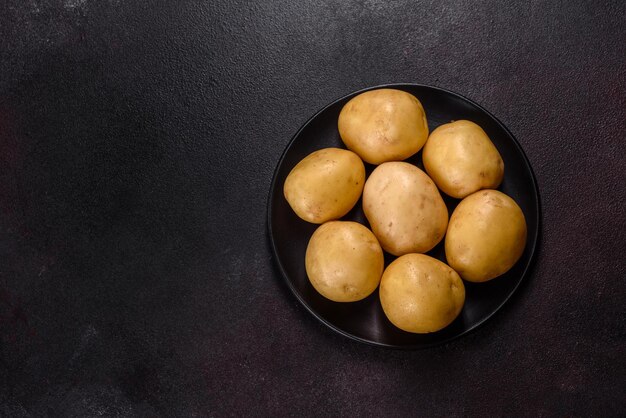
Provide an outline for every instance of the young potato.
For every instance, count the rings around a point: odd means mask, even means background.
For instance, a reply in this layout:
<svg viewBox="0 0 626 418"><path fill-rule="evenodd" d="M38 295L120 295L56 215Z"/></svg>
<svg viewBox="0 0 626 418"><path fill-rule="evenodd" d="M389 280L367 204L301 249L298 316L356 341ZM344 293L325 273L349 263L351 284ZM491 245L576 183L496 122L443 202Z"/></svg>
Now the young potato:
<svg viewBox="0 0 626 418"><path fill-rule="evenodd" d="M419 100L411 94L400 90L390 89L378 89L362 93L351 99L342 109L338 121L338 127L340 135L347 148L355 152L366 162L377 165L387 161L394 161L403 160L418 152L423 146L427 139L429 133L425 112Z"/></svg>
<svg viewBox="0 0 626 418"><path fill-rule="evenodd" d="M397 256L409 253L421 253L429 251L443 238L447 227L448 219L448 213L447 208L437 188L433 182L423 171L411 164L404 162L388 162L380 165L374 170L366 182L363 194L363 209L372 229L385 251Z"/></svg>
<svg viewBox="0 0 626 418"><path fill-rule="evenodd" d="M524 215L520 207L509 197L503 193L496 190L482 190L472 194L461 201L452 214L449 225L445 242L445 252L448 263L463 279L473 282L482 282L490 280L507 272L519 259L524 251L527 235L527 228Z"/></svg>
<svg viewBox="0 0 626 418"><path fill-rule="evenodd" d="M424 147L422 156L425 170L441 190L448 195L455 198L463 198L480 189L490 189L497 188L503 179L504 169L504 163L498 151L482 128L473 122L464 120L454 122L442 125L435 129L430 135Z"/></svg>
<svg viewBox="0 0 626 418"><path fill-rule="evenodd" d="M329 220L337 219L348 213L358 201L364 186L365 178L365 170L363 162L355 153L347 150L335 148L327 148L313 152L302 160L291 170L284 183L284 196L291 207L300 218L311 223L320 224Z"/></svg>
<svg viewBox="0 0 626 418"><path fill-rule="evenodd" d="M380 299L383 310L390 321L397 327L405 331L415 333L424 333L435 332L442 329L451 323L459 314L464 304L465 298L465 291L463 283L458 274L449 266L438 260L423 254L408 254L398 258L387 267L383 274L380 285Z"/></svg>
<svg viewBox="0 0 626 418"><path fill-rule="evenodd" d="M384 259L382 250L376 238L369 229L359 223L348 221L332 221L321 225L313 234L306 249L305 263L306 271L311 283L316 290L325 297L336 302L351 302L360 300L371 294L378 286L384 266Z"/></svg>

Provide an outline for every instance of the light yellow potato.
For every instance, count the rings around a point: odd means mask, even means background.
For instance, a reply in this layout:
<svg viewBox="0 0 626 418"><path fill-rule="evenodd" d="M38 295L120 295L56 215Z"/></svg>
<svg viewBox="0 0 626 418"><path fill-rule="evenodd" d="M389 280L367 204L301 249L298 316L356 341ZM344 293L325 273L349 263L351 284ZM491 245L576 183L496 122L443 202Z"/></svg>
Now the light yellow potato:
<svg viewBox="0 0 626 418"><path fill-rule="evenodd" d="M448 213L447 208L437 188L433 182L423 171L411 164L404 162L388 162L380 165L374 170L366 182L363 193L363 209L373 231L385 251L397 256L409 253L421 253L429 251L443 238L447 227L448 219Z"/></svg>
<svg viewBox="0 0 626 418"><path fill-rule="evenodd" d="M347 148L355 152L366 162L377 165L387 161L397 161L406 159L416 153L422 148L428 137L428 127L425 112L419 100L414 96L404 91L393 89L378 89L362 93L351 99L342 109L338 121L338 127L340 135Z"/></svg>
<svg viewBox="0 0 626 418"><path fill-rule="evenodd" d="M408 254L398 258L387 267L382 276L379 293L383 310L390 321L397 327L405 331L416 333L426 333L438 331L450 324L459 314L464 304L465 298L465 290L462 280L456 272L443 262L423 254Z"/></svg>
<svg viewBox="0 0 626 418"><path fill-rule="evenodd" d="M473 282L482 282L490 280L507 272L519 259L524 251L527 235L527 228L523 212L513 199L503 193L496 190L482 190L470 195L460 202L451 216L445 242L445 252L448 263L463 279Z"/></svg>
<svg viewBox="0 0 626 418"><path fill-rule="evenodd" d="M423 150L422 156L425 170L440 189L449 196L456 198L463 198L480 189L490 189L497 188L503 179L504 169L504 163L498 151L482 128L473 122L465 120L461 120L442 125L435 129L430 135Z"/></svg>
<svg viewBox="0 0 626 418"><path fill-rule="evenodd" d="M311 283L316 290L325 297L335 302L351 302L360 300L371 294L378 286L384 266L384 259L382 250L376 238L370 230L359 223L348 221L331 221L322 225L313 233L306 250L305 262L306 272Z"/></svg>
<svg viewBox="0 0 626 418"><path fill-rule="evenodd" d="M291 171L284 182L284 195L290 206L299 217L308 222L319 224L342 217L352 209L359 199L365 182L365 170L363 162L354 152L337 148L326 148L312 153L299 162Z"/></svg>

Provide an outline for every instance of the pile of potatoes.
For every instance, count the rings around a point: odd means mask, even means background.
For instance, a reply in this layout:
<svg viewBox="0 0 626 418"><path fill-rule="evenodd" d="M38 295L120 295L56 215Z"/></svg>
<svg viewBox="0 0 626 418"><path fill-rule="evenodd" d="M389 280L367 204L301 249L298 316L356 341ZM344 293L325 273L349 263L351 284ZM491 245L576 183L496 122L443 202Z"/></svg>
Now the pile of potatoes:
<svg viewBox="0 0 626 418"><path fill-rule="evenodd" d="M409 93L394 89L376 89L357 95L342 108L338 121L339 134L347 149L328 148L315 151L302 160L291 170L284 183L284 195L290 206L302 220L320 225L310 238L305 257L306 272L313 287L324 297L337 302L353 302L368 297L378 286L381 305L388 319L400 329L415 333L435 332L449 325L461 312L465 299L464 281L485 282L504 274L519 260L525 247L527 231L524 215L514 200L496 189L503 180L504 163L497 149L482 128L471 121L460 120L442 125L429 134L425 111L419 100ZM361 196L364 213L371 229L359 223L339 220L357 204ZM447 264L425 254L444 238ZM440 191L454 198L462 199L450 217ZM426 172L404 160L423 149L422 158ZM385 268L383 250L398 257ZM366 180L365 162L377 166Z"/></svg>

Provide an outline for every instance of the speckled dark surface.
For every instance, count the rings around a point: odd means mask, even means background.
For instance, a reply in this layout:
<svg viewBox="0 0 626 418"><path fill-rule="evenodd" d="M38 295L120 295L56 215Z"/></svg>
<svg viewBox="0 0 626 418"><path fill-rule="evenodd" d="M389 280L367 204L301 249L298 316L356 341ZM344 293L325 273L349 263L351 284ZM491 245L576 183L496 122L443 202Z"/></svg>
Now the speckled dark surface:
<svg viewBox="0 0 626 418"><path fill-rule="evenodd" d="M0 11L0 416L282 416L286 415L399 416L623 416L626 412L626 290L626 157L626 6L622 1L522 2L393 1L153 2L113 0L3 1ZM543 229L539 256L532 274L506 308L471 335L437 348L412 352L374 348L342 338L316 321L290 294L274 266L266 234L266 203L273 170L290 137L318 108L347 93L365 86L393 82L416 82L444 87L468 96L495 114L519 139L535 170L542 197Z"/></svg>

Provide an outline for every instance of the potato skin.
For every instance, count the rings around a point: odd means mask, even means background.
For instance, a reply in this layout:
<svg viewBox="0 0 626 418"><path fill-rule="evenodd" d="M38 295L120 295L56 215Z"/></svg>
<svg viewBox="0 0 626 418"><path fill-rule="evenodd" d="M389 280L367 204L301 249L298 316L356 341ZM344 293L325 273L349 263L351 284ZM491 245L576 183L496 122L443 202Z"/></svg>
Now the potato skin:
<svg viewBox="0 0 626 418"><path fill-rule="evenodd" d="M420 169L406 162L388 162L380 165L374 170L366 182L363 194L363 209L374 234L385 251L397 256L409 253L420 253L427 252L440 242L446 231L448 220L448 210L440 194L432 180Z"/></svg>
<svg viewBox="0 0 626 418"><path fill-rule="evenodd" d="M424 146L429 132L424 108L416 97L404 91L393 89L378 89L361 93L350 100L341 110L338 121L338 129L341 137L347 148L355 152L366 162L377 165L387 161L397 161L406 159L416 153Z"/></svg>
<svg viewBox="0 0 626 418"><path fill-rule="evenodd" d="M326 148L311 153L297 164L288 175L285 181L283 190L286 200L297 215L305 221L317 224L342 217L352 209L359 199L365 182L365 167L359 156L348 150L336 148Z"/></svg>
<svg viewBox="0 0 626 418"><path fill-rule="evenodd" d="M382 276L379 290L381 304L388 319L397 327L405 331L415 333L424 333L435 332L449 325L461 312L465 299L465 290L463 282L457 273L443 262L423 254L408 254L398 258L387 267Z"/></svg>
<svg viewBox="0 0 626 418"><path fill-rule="evenodd" d="M422 156L425 170L441 190L448 195L455 198L463 198L480 189L496 189L502 181L504 173L504 163L497 149L485 132L479 125L467 120L460 120L439 126L430 135L424 147Z"/></svg>
<svg viewBox="0 0 626 418"><path fill-rule="evenodd" d="M378 286L384 267L384 259L382 249L372 232L366 227L358 223L349 221L332 221L321 225L313 234L306 249L305 262L306 272L313 287L326 298L336 302L351 302L360 300L371 294Z"/></svg>
<svg viewBox="0 0 626 418"><path fill-rule="evenodd" d="M527 236L527 227L524 215L521 209L513 199L503 193L496 190L482 190L470 195L460 202L451 216L445 242L445 252L448 263L463 279L473 282L484 282L495 278L507 272L520 258L525 248Z"/></svg>

